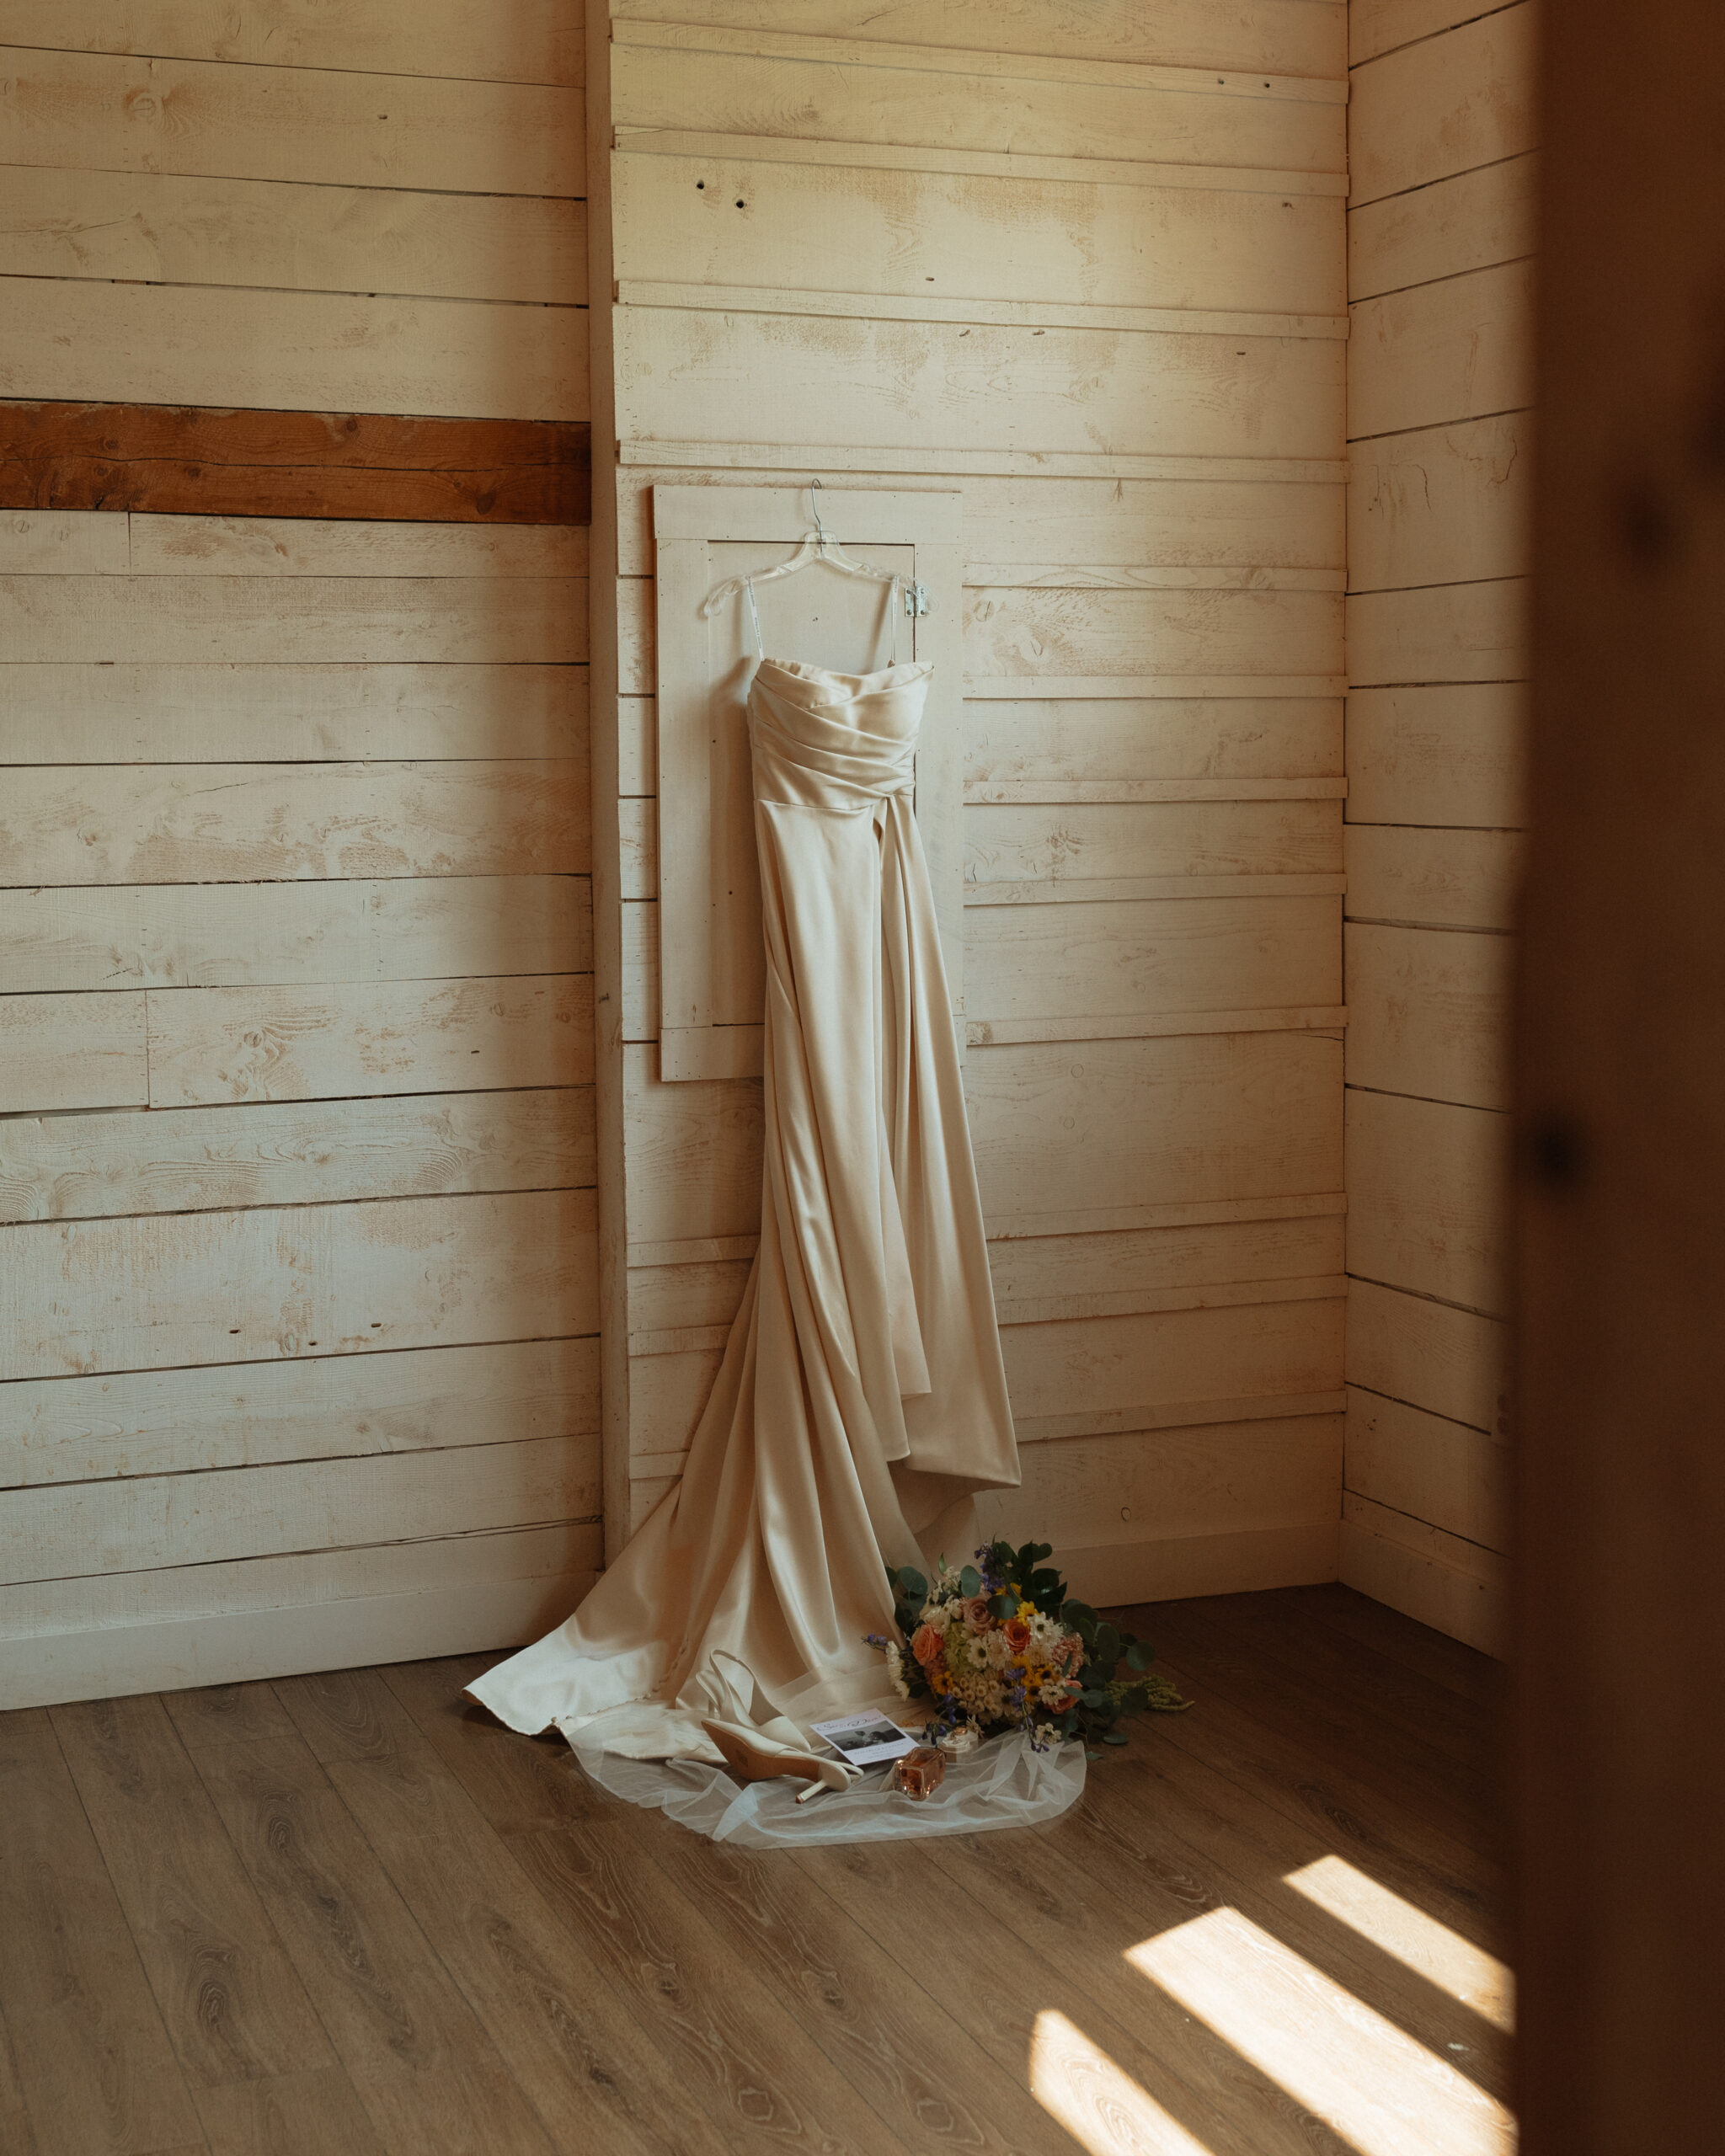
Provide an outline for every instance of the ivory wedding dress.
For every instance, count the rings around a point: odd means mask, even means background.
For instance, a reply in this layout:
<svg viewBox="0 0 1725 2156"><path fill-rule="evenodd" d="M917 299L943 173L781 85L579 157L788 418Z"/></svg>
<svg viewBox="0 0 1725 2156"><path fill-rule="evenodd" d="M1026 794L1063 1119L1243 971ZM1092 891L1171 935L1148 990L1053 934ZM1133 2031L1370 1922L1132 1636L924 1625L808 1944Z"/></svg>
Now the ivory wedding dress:
<svg viewBox="0 0 1725 2156"><path fill-rule="evenodd" d="M845 675L801 663L762 659L748 698L766 962L764 1175L760 1247L713 1389L675 1486L564 1625L474 1683L472 1694L515 1729L532 1733L554 1722L589 1759L596 1748L640 1759L717 1758L699 1721L715 1715L806 1750L809 1723L871 1705L895 1707L881 1654L864 1641L893 1624L884 1566L972 1555L971 1492L1020 1480L953 1033L925 860L911 806L914 754L931 669L915 664Z"/></svg>

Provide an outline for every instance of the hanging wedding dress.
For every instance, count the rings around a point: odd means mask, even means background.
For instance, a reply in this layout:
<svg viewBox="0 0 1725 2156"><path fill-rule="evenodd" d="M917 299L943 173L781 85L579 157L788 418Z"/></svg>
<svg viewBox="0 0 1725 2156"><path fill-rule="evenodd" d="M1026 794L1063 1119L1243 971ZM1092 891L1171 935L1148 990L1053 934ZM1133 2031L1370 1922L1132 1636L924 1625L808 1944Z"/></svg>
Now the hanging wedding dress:
<svg viewBox="0 0 1725 2156"><path fill-rule="evenodd" d="M643 1759L718 1758L699 1726L703 1716L743 1722L807 1749L809 1724L872 1705L895 1708L880 1652L864 1640L893 1628L885 1567L972 1555L971 1492L1019 1479L953 1031L924 855L911 806L915 749L932 670L916 663L847 675L795 661L761 660L748 702L766 951L765 1155L760 1246L718 1374L676 1486L562 1627L476 1681L471 1693L515 1730L536 1732L555 1722L590 1764L599 1751Z"/></svg>

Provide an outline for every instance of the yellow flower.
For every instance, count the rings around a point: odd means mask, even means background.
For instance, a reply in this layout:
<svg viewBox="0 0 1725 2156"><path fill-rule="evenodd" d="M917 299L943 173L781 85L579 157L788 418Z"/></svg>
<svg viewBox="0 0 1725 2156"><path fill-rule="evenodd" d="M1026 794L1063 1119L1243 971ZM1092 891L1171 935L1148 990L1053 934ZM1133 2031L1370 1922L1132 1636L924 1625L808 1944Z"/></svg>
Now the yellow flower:
<svg viewBox="0 0 1725 2156"><path fill-rule="evenodd" d="M1033 1604L1028 1600L1021 1599L1017 1604L1017 1614L1020 1620L1029 1620L1034 1614Z"/></svg>

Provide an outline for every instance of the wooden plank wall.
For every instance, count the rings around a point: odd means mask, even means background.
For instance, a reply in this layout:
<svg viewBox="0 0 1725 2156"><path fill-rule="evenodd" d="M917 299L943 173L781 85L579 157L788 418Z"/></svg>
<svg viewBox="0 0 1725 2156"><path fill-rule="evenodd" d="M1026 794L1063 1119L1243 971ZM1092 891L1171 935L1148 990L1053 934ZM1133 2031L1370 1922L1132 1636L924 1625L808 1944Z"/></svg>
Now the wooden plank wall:
<svg viewBox="0 0 1725 2156"><path fill-rule="evenodd" d="M1531 0L1480 14L1460 0L1353 0L1350 130L1348 609L1347 1042L1349 1315L1345 1581L1426 1621L1491 1650L1503 1642L1507 1459L1503 1409L1505 1027L1518 846L1526 511L1530 471L1530 308L1535 150Z"/></svg>
<svg viewBox="0 0 1725 2156"><path fill-rule="evenodd" d="M617 574L615 616L595 607L595 921L601 1099L619 1102L621 1143L602 1182L607 1348L606 1456L613 1544L676 1475L740 1291L760 1214L759 1081L663 1085L657 1080L650 485L657 480L962 488L966 528L967 1083L1026 1482L990 1519L1048 1533L1091 1593L1119 1598L1268 1586L1335 1576L1342 1447L1341 708L1344 498L1345 10L1333 1L927 0L618 0L594 34L590 130L616 131L606 179L595 173L594 274L617 292L595 398L596 498L616 440L615 501L595 500L595 577Z"/></svg>
<svg viewBox="0 0 1725 2156"><path fill-rule="evenodd" d="M0 520L0 1706L496 1644L555 1619L590 1577L600 1549L586 689L588 544L584 529L11 510ZM0 396L577 421L587 416L581 10L569 0L479 8L224 10L20 0L8 9L0 136L9 208L0 243Z"/></svg>

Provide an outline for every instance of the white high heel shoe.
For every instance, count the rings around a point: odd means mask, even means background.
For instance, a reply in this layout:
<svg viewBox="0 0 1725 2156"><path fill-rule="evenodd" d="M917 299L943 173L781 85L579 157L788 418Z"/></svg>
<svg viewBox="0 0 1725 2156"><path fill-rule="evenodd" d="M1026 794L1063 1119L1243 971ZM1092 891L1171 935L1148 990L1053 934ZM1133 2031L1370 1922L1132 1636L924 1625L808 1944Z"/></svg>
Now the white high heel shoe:
<svg viewBox="0 0 1725 2156"><path fill-rule="evenodd" d="M702 1719L701 1728L721 1754L728 1769L745 1784L782 1777L808 1780L812 1785L798 1795L797 1802L805 1802L825 1788L842 1791L859 1770L843 1761L779 1747L755 1730L718 1720Z"/></svg>

